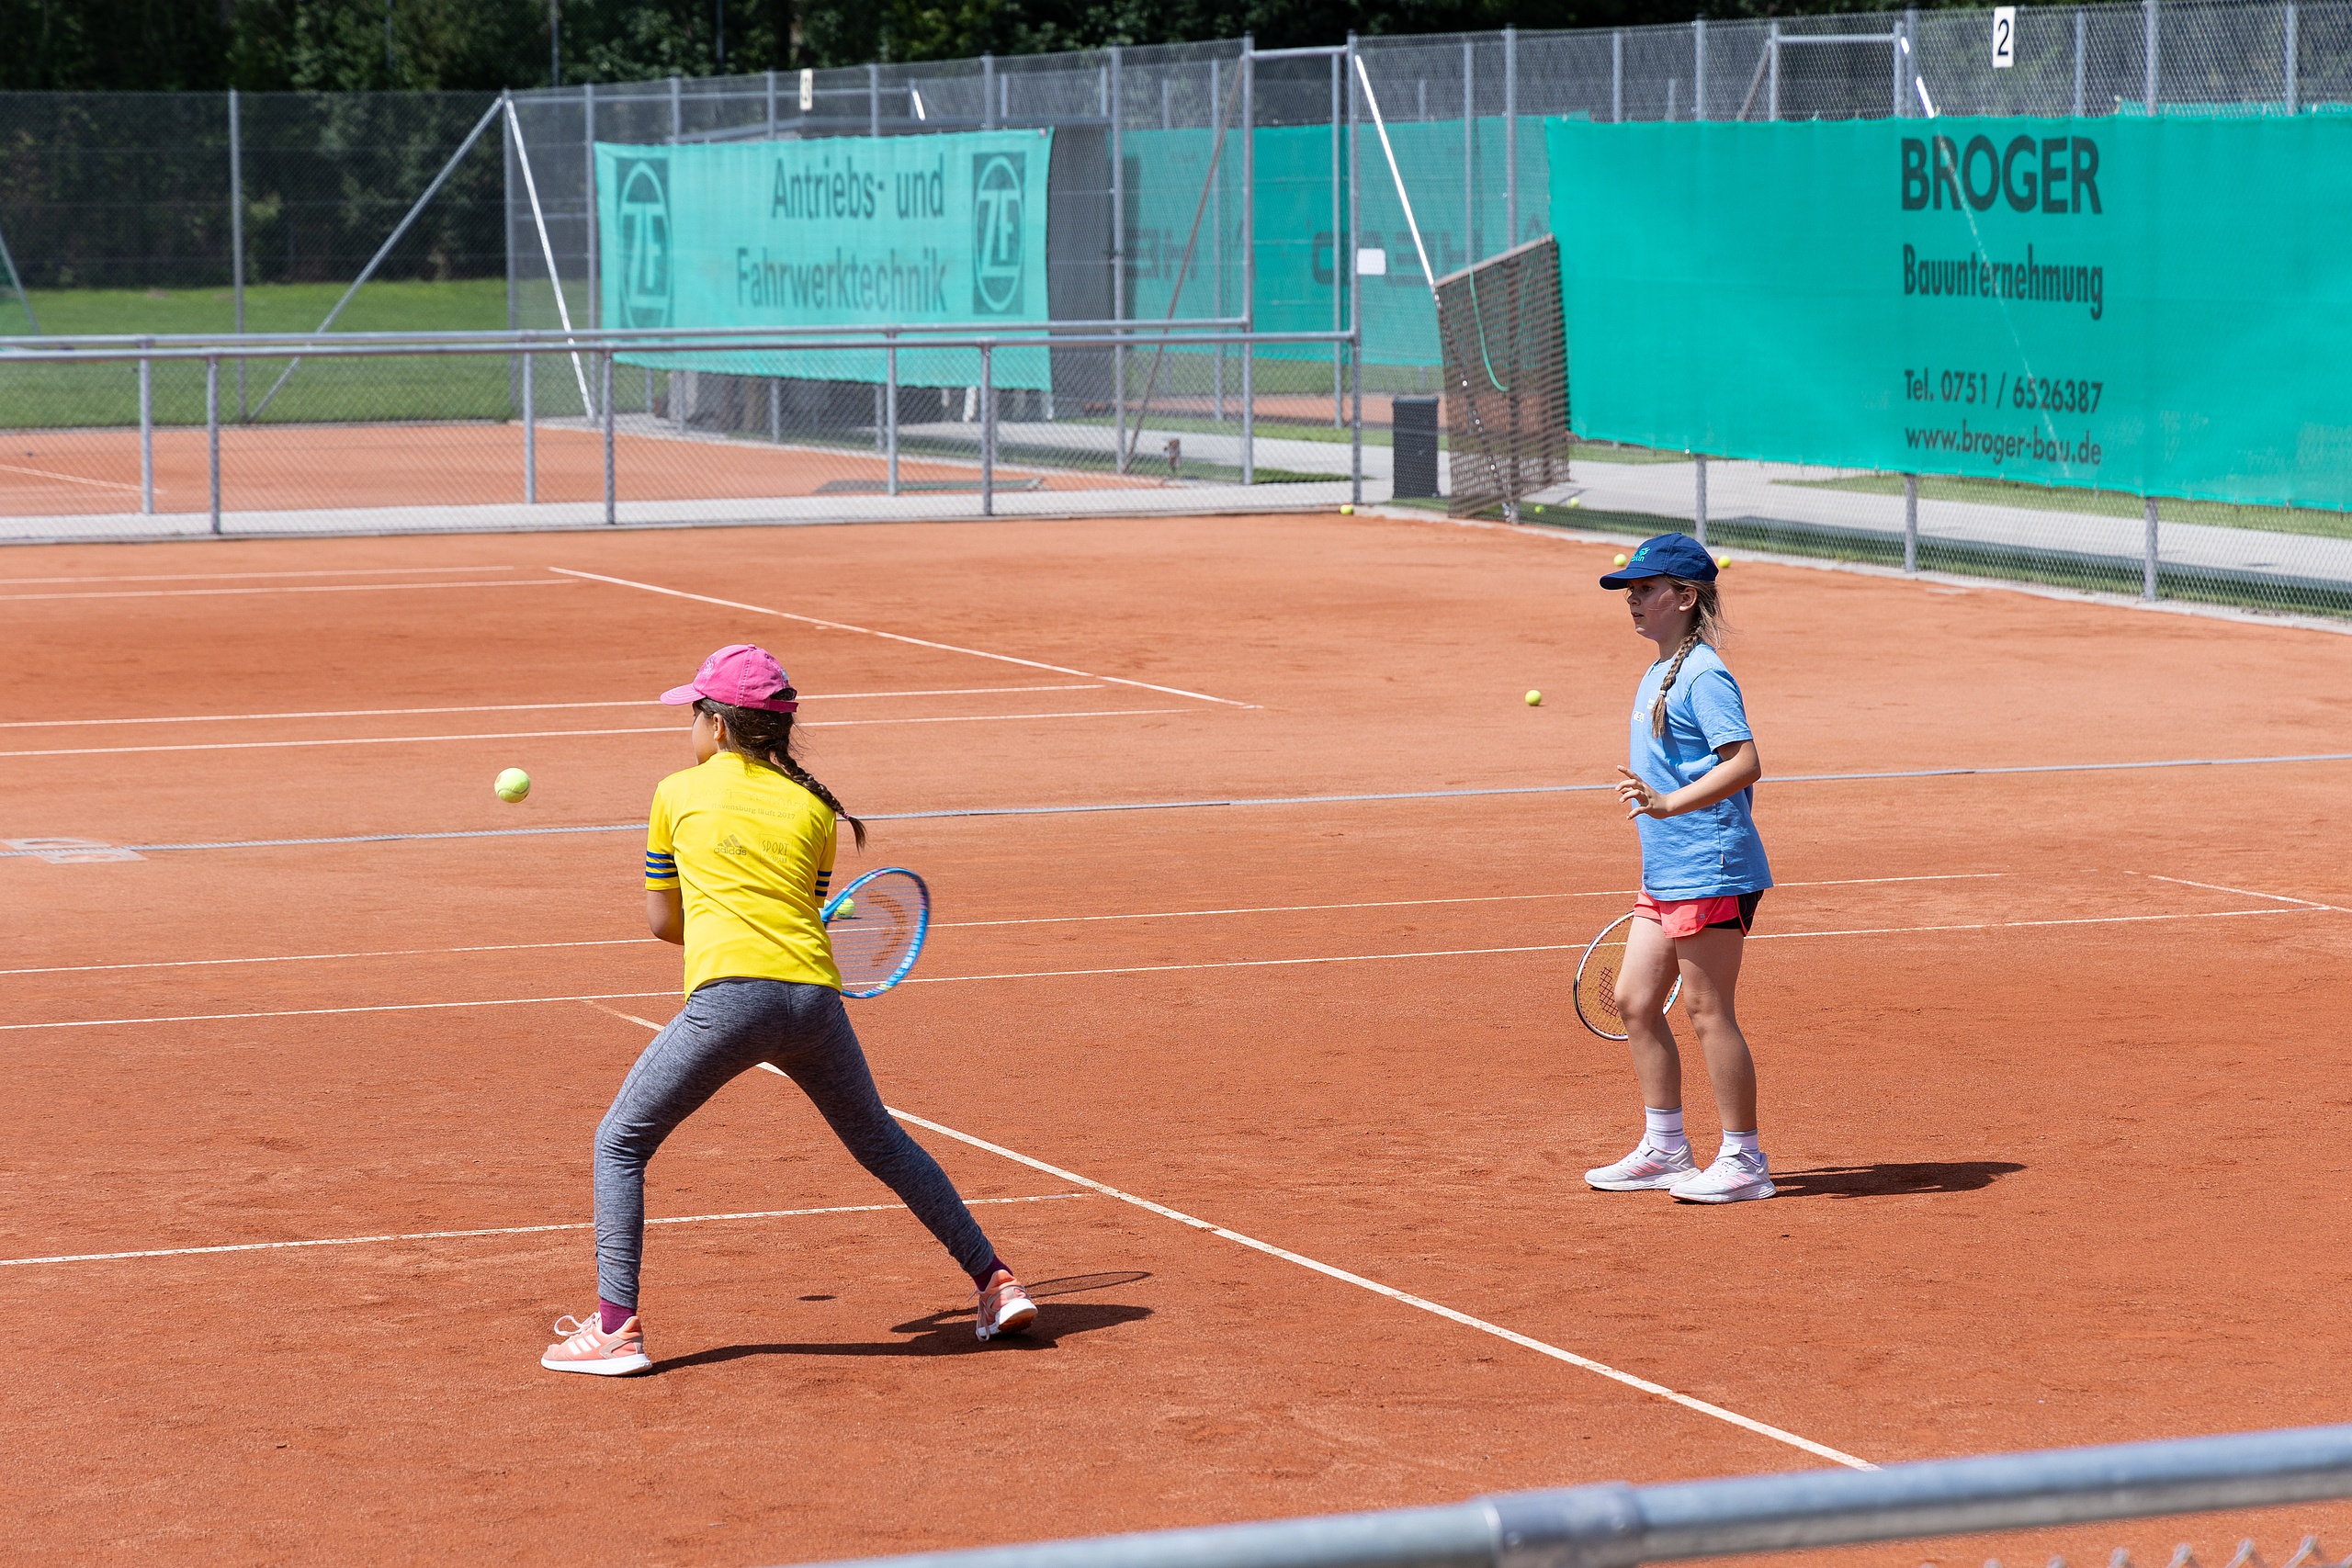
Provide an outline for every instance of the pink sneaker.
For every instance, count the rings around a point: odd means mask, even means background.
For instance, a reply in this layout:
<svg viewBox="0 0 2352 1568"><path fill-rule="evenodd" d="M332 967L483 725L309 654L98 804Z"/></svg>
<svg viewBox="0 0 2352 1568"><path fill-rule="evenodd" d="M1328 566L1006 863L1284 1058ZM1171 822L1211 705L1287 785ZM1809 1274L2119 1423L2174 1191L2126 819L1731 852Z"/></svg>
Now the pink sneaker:
<svg viewBox="0 0 2352 1568"><path fill-rule="evenodd" d="M548 1370L611 1376L644 1371L652 1364L644 1348L644 1337L639 1318L633 1314L616 1332L607 1335L600 1329L600 1314L594 1309L585 1320L560 1316L552 1326L555 1334L565 1337L560 1343L549 1347L541 1358L541 1365Z"/></svg>
<svg viewBox="0 0 2352 1568"><path fill-rule="evenodd" d="M978 1292L976 1309L978 1337L984 1342L996 1336L1023 1332L1035 1322L1038 1309L1019 1282L1008 1272L999 1269L987 1288Z"/></svg>

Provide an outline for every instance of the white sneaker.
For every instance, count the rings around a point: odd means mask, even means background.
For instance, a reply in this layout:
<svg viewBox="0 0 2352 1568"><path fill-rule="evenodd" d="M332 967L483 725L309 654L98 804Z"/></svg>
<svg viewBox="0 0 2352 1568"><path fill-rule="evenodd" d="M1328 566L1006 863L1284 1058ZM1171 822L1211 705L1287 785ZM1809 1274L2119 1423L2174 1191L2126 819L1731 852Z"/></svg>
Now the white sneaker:
<svg viewBox="0 0 2352 1568"><path fill-rule="evenodd" d="M1762 1154L1752 1155L1726 1149L1704 1171L1697 1171L1671 1184L1668 1189L1675 1200L1696 1202L1722 1203L1770 1198L1777 1190L1769 1175L1768 1162Z"/></svg>
<svg viewBox="0 0 2352 1568"><path fill-rule="evenodd" d="M1628 1191L1671 1188L1674 1184L1698 1174L1687 1145L1672 1154L1651 1145L1646 1139L1633 1151L1616 1163L1586 1171L1585 1179L1593 1189L1612 1191Z"/></svg>

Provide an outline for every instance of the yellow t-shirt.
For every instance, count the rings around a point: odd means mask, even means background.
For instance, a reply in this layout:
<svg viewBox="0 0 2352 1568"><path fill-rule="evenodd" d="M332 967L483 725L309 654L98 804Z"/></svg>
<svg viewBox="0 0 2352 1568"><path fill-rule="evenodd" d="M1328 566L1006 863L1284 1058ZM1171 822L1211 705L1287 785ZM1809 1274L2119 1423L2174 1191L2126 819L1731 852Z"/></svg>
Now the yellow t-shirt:
<svg viewBox="0 0 2352 1568"><path fill-rule="evenodd" d="M657 786L650 813L645 879L649 890L682 887L684 919L684 989L688 995L713 979L748 977L817 984L839 990L842 983L820 916L836 854L836 822L831 810L808 790L768 767L721 750L707 762L669 776Z"/></svg>

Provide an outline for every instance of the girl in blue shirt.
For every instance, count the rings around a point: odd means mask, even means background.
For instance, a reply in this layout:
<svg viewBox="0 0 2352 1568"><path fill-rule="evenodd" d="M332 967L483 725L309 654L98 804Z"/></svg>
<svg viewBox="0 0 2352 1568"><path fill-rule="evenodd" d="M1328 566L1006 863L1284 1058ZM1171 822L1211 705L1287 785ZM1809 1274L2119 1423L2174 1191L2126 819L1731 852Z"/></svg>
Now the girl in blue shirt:
<svg viewBox="0 0 2352 1568"><path fill-rule="evenodd" d="M1762 772L1739 688L1713 646L1722 627L1716 563L1697 541L1673 533L1645 541L1601 586L1624 589L1635 631L1657 645L1659 656L1640 682L1631 719L1629 756L1617 793L1640 832L1643 882L1615 989L1645 1101L1645 1135L1625 1158L1586 1173L1589 1185L1603 1190L1666 1190L1679 1201L1717 1203L1772 1197L1775 1191L1758 1140L1755 1068L1733 1003L1747 934L1771 874L1752 818L1752 788ZM1723 1145L1713 1166L1696 1169L1682 1123L1680 1056L1664 1012L1679 972L1684 1005L1703 1055L1721 1117Z"/></svg>

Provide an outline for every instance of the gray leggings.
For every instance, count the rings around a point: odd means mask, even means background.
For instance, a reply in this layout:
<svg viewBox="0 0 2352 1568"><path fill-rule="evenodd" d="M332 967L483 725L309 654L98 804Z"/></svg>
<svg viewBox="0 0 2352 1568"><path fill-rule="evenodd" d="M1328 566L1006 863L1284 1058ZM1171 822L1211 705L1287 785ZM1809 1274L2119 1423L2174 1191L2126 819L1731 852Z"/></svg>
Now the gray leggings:
<svg viewBox="0 0 2352 1568"><path fill-rule="evenodd" d="M606 1303L636 1309L644 1227L644 1171L652 1156L671 1132L732 1078L765 1061L783 1070L805 1092L857 1161L895 1192L968 1273L977 1274L991 1261L994 1250L944 1171L885 1110L838 993L823 986L761 979L732 979L708 983L693 993L683 1010L660 1032L629 1072L597 1132L594 1156L599 1294Z"/></svg>

